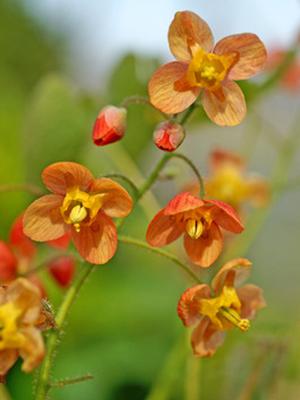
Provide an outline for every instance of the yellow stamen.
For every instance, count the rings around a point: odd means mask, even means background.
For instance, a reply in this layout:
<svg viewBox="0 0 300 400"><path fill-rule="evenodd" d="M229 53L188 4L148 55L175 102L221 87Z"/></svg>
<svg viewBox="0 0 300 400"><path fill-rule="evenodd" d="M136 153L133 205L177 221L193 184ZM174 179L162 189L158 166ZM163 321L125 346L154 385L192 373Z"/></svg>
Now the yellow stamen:
<svg viewBox="0 0 300 400"><path fill-rule="evenodd" d="M219 87L221 82L225 79L230 68L237 59L237 55L235 54L220 55L212 53L208 53L198 46L193 49L193 55L192 60L189 65L189 68L187 74L187 79L192 86L197 86L213 90Z"/></svg>
<svg viewBox="0 0 300 400"><path fill-rule="evenodd" d="M80 205L76 205L76 206L72 208L71 212L69 217L71 221L74 226L76 231L79 232L80 230L80 222L81 222L86 218L88 214L86 209L82 206Z"/></svg>
<svg viewBox="0 0 300 400"><path fill-rule="evenodd" d="M201 221L200 220L192 219L188 219L186 223L186 231L191 238L193 239L197 239L202 235L204 228L204 227Z"/></svg>
<svg viewBox="0 0 300 400"><path fill-rule="evenodd" d="M242 319L236 310L232 309L233 308L222 307L219 311L220 314L230 322L234 325L238 327L241 331L247 331L250 327L250 321L247 319Z"/></svg>

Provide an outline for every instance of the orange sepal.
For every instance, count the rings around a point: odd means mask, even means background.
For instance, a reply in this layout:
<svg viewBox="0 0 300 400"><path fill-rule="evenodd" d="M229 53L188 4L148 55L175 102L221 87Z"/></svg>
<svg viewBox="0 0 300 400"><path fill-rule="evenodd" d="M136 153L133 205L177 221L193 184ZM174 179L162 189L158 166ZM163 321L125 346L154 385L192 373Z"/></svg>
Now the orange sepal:
<svg viewBox="0 0 300 400"><path fill-rule="evenodd" d="M223 236L218 226L213 222L210 227L207 231L205 237L204 235L197 239L192 239L187 233L184 237L184 246L187 253L192 262L204 268L210 267L213 263L219 256L222 250L223 246Z"/></svg>
<svg viewBox="0 0 300 400"><path fill-rule="evenodd" d="M59 238L66 233L66 228L60 211L60 207L63 201L63 197L56 195L45 195L31 204L27 209L24 214L23 222L24 226L24 233L33 240L40 241L47 241Z"/></svg>
<svg viewBox="0 0 300 400"><path fill-rule="evenodd" d="M204 284L199 284L199 285L189 288L183 293L178 303L177 310L178 315L182 321L185 326L190 326L194 324L202 318L200 314L199 307L199 303L202 298L210 298L210 289L208 285Z"/></svg>
<svg viewBox="0 0 300 400"><path fill-rule="evenodd" d="M191 50L193 46L197 45L209 52L213 46L213 35L207 23L195 13L188 11L176 12L169 28L168 36L169 46L172 53L179 61L189 61L192 55Z"/></svg>
<svg viewBox="0 0 300 400"><path fill-rule="evenodd" d="M222 87L217 92L205 90L202 98L202 102L205 112L212 121L218 125L223 126L234 126L240 124L245 117L247 108L244 95L239 86L234 81L227 81L222 83Z"/></svg>
<svg viewBox="0 0 300 400"><path fill-rule="evenodd" d="M233 80L238 80L247 79L259 73L265 66L267 58L267 52L264 45L257 35L250 33L246 33L242 34L237 34L228 36L219 41L215 46L214 53L222 55L223 54L228 54L236 52L240 55L238 60L229 72L228 79Z"/></svg>
<svg viewBox="0 0 300 400"><path fill-rule="evenodd" d="M191 342L194 354L199 357L210 357L216 352L217 348L221 346L224 340L225 333L219 330L212 324L208 318L204 318L194 330L192 334Z"/></svg>
<svg viewBox="0 0 300 400"><path fill-rule="evenodd" d="M147 242L152 246L157 247L161 247L166 245L176 240L184 231L184 225L177 223L169 215L165 215L165 208L157 213L150 223L147 230L146 237Z"/></svg>
<svg viewBox="0 0 300 400"><path fill-rule="evenodd" d="M87 261L93 264L104 264L110 260L116 252L117 246L117 231L114 222L103 212L99 212L96 220L89 226L82 226L80 232L72 231L72 235L75 246L82 257Z"/></svg>
<svg viewBox="0 0 300 400"><path fill-rule="evenodd" d="M200 88L189 88L189 90L181 90L181 83L176 86L176 82L181 82L185 77L188 67L187 63L181 62L171 62L164 65L157 69L150 79L148 86L149 95L152 105L161 111L168 114L175 114L183 111L189 107L197 98L200 92Z"/></svg>
<svg viewBox="0 0 300 400"><path fill-rule="evenodd" d="M46 187L52 192L56 194L65 195L68 189L76 187L83 191L88 191L94 179L90 171L85 167L77 163L73 162L58 162L46 167L42 173L42 179Z"/></svg>
<svg viewBox="0 0 300 400"><path fill-rule="evenodd" d="M242 258L238 258L229 261L225 263L214 278L212 282L212 287L215 292L219 293L225 285L230 286L235 286L239 285L247 278L251 271L252 263L248 259Z"/></svg>

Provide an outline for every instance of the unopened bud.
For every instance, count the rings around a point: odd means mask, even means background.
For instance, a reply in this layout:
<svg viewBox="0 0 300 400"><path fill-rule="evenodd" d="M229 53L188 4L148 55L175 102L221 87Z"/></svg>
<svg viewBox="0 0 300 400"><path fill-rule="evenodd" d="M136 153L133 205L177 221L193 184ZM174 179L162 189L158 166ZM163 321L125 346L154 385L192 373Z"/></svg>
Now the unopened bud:
<svg viewBox="0 0 300 400"><path fill-rule="evenodd" d="M157 126L154 132L153 137L154 142L157 147L161 150L171 152L177 149L183 141L185 136L185 132L183 126L177 123L169 121L164 121Z"/></svg>
<svg viewBox="0 0 300 400"><path fill-rule="evenodd" d="M94 143L98 146L102 146L113 143L121 139L124 135L126 127L127 111L124 107L117 107L109 105L103 108L100 112L95 122L93 130L93 139Z"/></svg>

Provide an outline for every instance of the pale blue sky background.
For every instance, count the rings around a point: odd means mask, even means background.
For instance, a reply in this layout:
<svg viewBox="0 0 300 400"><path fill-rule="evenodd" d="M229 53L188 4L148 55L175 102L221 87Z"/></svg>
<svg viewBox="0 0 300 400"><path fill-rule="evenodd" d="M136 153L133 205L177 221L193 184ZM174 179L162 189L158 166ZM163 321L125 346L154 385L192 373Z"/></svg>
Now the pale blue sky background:
<svg viewBox="0 0 300 400"><path fill-rule="evenodd" d="M67 57L74 75L84 84L91 86L105 76L114 61L122 54L130 50L136 51L144 54L158 54L166 59L170 58L167 41L167 32L169 24L177 10L189 9L195 11L209 23L217 39L232 33L245 32L253 32L259 35L269 46L277 44L288 45L300 30L300 0L151 0L144 1L130 0L23 0L30 12L36 15L52 29L62 31L67 35L69 44L69 53Z"/></svg>

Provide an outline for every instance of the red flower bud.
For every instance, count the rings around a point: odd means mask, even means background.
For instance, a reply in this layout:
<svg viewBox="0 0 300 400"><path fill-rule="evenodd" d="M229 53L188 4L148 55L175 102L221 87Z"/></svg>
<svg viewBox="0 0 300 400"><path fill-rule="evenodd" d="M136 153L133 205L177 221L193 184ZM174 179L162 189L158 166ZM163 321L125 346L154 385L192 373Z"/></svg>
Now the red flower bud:
<svg viewBox="0 0 300 400"><path fill-rule="evenodd" d="M51 247L59 249L67 249L68 245L69 246L71 239L71 232L67 232L66 234L61 237L60 238L49 241L47 241L47 244Z"/></svg>
<svg viewBox="0 0 300 400"><path fill-rule="evenodd" d="M168 121L164 121L157 126L154 132L153 137L155 145L161 150L171 152L177 149L183 141L185 136L185 132L183 127L179 124L174 122Z"/></svg>
<svg viewBox="0 0 300 400"><path fill-rule="evenodd" d="M49 271L54 280L56 281L58 285L64 288L68 286L71 282L73 278L75 271L75 261L73 257L69 256L60 256L50 261L48 265Z"/></svg>
<svg viewBox="0 0 300 400"><path fill-rule="evenodd" d="M0 281L3 282L9 281L15 278L17 273L17 264L18 264L17 260L15 256L8 245L3 241L0 241Z"/></svg>
<svg viewBox="0 0 300 400"><path fill-rule="evenodd" d="M124 135L126 127L126 123L127 111L125 108L120 108L110 105L103 108L100 112L95 122L93 130L93 139L94 143L98 146L102 146L113 143L121 139Z"/></svg>
<svg viewBox="0 0 300 400"><path fill-rule="evenodd" d="M29 259L29 260L33 258L36 252L36 248L33 242L24 234L23 229L23 215L19 215L21 216L17 217L12 226L9 235L9 242L13 247L18 257Z"/></svg>

